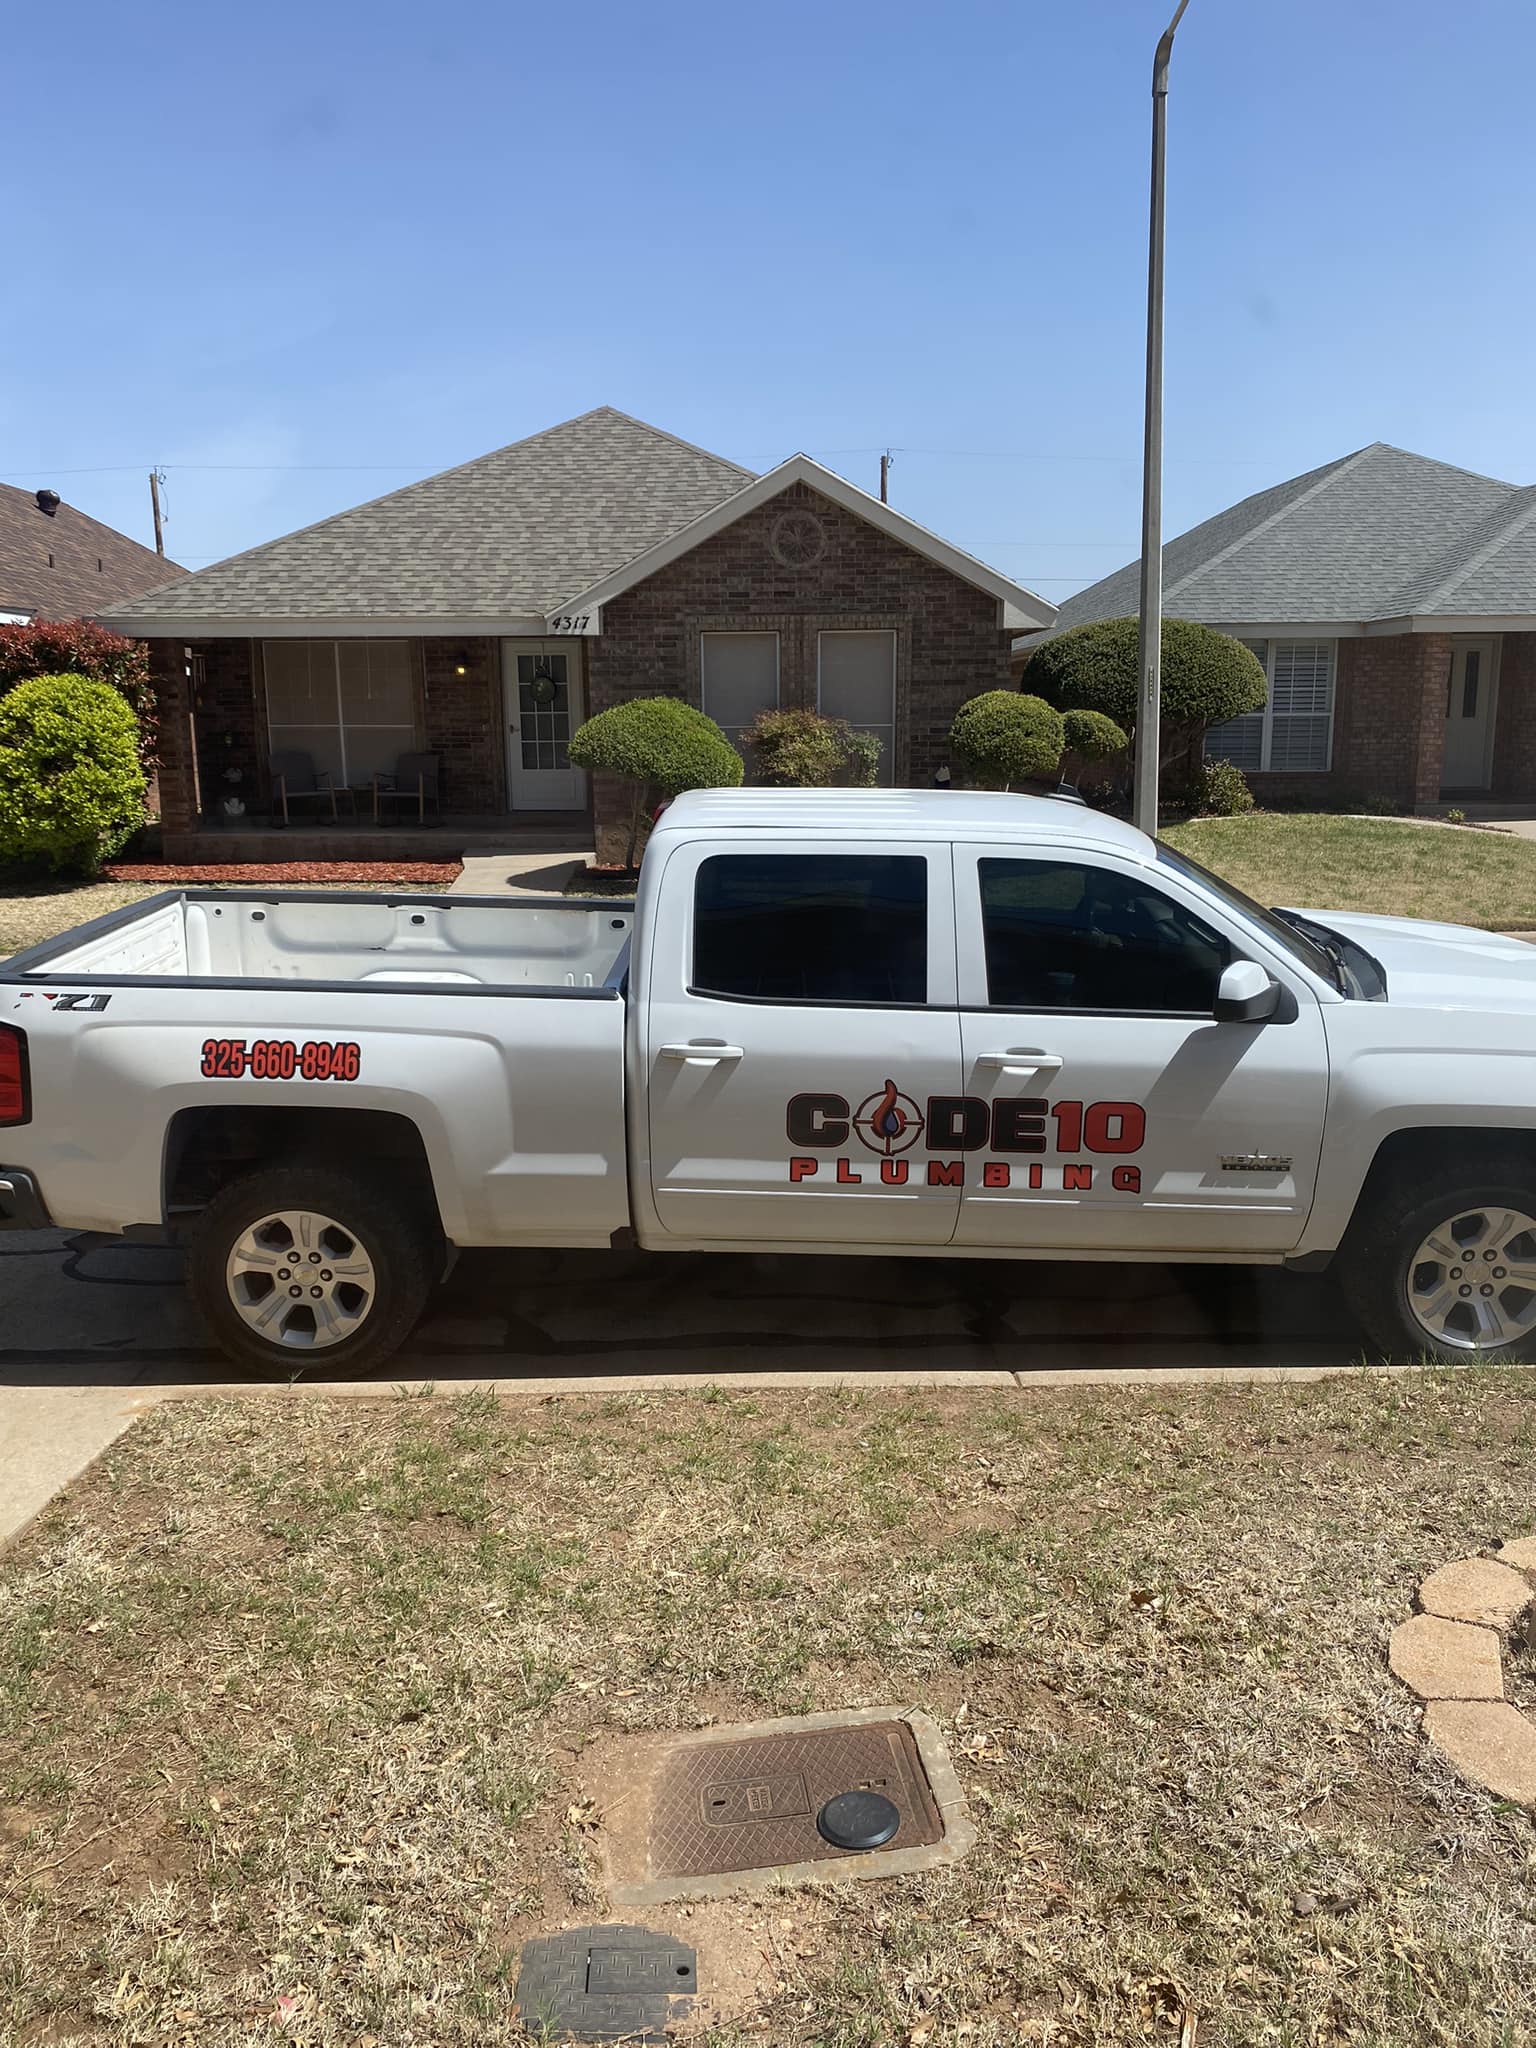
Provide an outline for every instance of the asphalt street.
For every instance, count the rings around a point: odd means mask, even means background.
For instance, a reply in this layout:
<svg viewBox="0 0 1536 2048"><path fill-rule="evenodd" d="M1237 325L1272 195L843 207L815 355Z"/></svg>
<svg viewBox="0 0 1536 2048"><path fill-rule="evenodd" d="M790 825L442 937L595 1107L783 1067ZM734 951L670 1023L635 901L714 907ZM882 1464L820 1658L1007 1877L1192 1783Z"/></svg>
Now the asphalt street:
<svg viewBox="0 0 1536 2048"><path fill-rule="evenodd" d="M1114 1368L1336 1366L1362 1361L1362 1342L1328 1279L1255 1269L1023 1262L481 1251L464 1254L409 1344L377 1379L504 1379L794 1370L1014 1373ZM76 1239L61 1231L0 1236L0 1386L142 1388L229 1382L232 1368L214 1349L184 1293L181 1256L174 1250Z"/></svg>

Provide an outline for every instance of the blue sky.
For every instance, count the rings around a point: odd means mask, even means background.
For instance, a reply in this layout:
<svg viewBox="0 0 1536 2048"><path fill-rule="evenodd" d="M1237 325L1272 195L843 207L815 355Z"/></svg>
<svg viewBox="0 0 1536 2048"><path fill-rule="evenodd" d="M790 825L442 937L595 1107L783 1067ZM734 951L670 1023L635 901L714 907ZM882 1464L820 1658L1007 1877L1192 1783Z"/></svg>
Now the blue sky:
<svg viewBox="0 0 1536 2048"><path fill-rule="evenodd" d="M0 345L0 472L149 539L147 466L167 467L168 550L194 567L606 402L759 469L801 447L870 489L890 445L894 503L1057 601L1137 552L1150 55L1171 0L1013 0L1011 5L782 0L777 7L421 4L99 5L65 10L24 9L8 32L11 226L10 313ZM1172 534L1240 496L1378 438L1522 483L1536 480L1536 169L1527 140L1536 15L1528 0L1191 0L1174 58L1169 191L1167 529Z"/></svg>

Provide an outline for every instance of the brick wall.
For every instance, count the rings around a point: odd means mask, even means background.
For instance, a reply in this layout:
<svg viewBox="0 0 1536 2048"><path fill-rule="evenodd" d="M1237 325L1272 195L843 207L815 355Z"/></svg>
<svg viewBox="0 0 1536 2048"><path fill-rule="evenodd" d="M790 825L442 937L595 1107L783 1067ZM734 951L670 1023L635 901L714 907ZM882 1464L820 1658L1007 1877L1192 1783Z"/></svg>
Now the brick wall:
<svg viewBox="0 0 1536 2048"><path fill-rule="evenodd" d="M178 641L154 640L147 643L149 667L158 701L159 728L157 777L162 821L167 830L185 830L196 822L199 807L197 770L194 759L191 697L184 644Z"/></svg>
<svg viewBox="0 0 1536 2048"><path fill-rule="evenodd" d="M1498 798L1520 802L1536 799L1536 632L1503 635L1498 664L1498 689L1491 794Z"/></svg>
<svg viewBox="0 0 1536 2048"><path fill-rule="evenodd" d="M1449 636L1432 634L1344 637L1337 642L1332 770L1327 774L1255 774L1249 778L1260 803L1300 804L1311 798L1336 802L1341 795L1389 799L1411 810L1438 801L1443 750L1445 689L1451 651Z"/></svg>
<svg viewBox="0 0 1536 2048"><path fill-rule="evenodd" d="M817 633L828 628L891 628L897 635L895 782L924 787L948 757L947 734L960 703L983 690L1009 687L1008 636L999 626L997 601L802 484L796 484L604 607L602 636L588 643L589 712L636 696L673 695L700 704L699 634L710 629L771 630L780 635L781 703L815 706ZM787 566L773 553L773 529L787 511L811 510L820 522L826 544L818 559L804 567ZM618 792L600 780L593 797L600 858L611 858L624 815Z"/></svg>
<svg viewBox="0 0 1536 2048"><path fill-rule="evenodd" d="M505 756L498 645L492 638L460 641L428 639L414 643L414 656L420 681L425 750L441 754L444 808L458 813L492 814L505 810Z"/></svg>

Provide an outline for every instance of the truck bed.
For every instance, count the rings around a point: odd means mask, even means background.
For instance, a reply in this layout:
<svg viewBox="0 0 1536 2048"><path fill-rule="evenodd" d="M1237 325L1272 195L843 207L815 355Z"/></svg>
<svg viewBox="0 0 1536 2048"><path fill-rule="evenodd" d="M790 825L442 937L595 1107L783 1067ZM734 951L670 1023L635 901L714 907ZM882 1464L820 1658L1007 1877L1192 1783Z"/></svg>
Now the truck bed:
<svg viewBox="0 0 1536 2048"><path fill-rule="evenodd" d="M0 964L0 981L66 976L110 981L295 982L313 985L432 985L510 989L617 989L626 973L633 904L616 901L531 903L525 899L326 892L277 892L258 890L174 890L84 925Z"/></svg>

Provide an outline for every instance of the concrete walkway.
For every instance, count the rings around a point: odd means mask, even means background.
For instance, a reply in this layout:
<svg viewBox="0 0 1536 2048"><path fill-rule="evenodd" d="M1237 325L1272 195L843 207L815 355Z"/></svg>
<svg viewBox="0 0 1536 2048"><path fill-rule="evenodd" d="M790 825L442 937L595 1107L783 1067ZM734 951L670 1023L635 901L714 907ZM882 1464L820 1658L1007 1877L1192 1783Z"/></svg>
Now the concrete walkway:
<svg viewBox="0 0 1536 2048"><path fill-rule="evenodd" d="M592 848L575 840L550 842L538 847L509 848L501 851L465 853L462 872L452 885L450 893L473 895L500 895L560 897L572 876L592 858Z"/></svg>
<svg viewBox="0 0 1536 2048"><path fill-rule="evenodd" d="M87 1386L54 1388L11 1386L0 1389L0 1548L125 1431L137 1415L159 1398L123 1388Z"/></svg>

